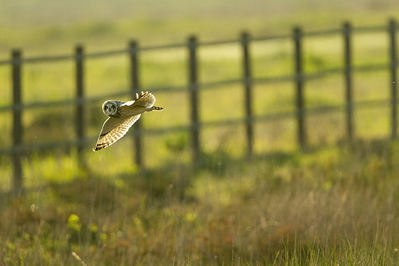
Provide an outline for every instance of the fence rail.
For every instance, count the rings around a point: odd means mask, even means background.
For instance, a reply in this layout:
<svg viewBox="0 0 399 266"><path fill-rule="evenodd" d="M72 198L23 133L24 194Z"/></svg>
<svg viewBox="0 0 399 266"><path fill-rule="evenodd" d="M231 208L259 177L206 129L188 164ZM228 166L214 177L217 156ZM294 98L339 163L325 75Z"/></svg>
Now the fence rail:
<svg viewBox="0 0 399 266"><path fill-rule="evenodd" d="M254 123L295 117L297 122L297 140L300 148L305 150L307 143L306 118L307 114L345 110L346 132L348 140L352 140L355 136L353 111L355 107L374 105L378 106L391 104L391 138L397 138L397 36L398 27L395 20L391 19L387 26L354 27L348 22L344 23L341 28L309 32L304 31L299 27L294 28L291 34L287 34L263 36L250 36L247 32L243 32L239 38L232 39L202 42L194 36L190 36L186 43L179 43L156 46L139 46L137 41L130 42L127 48L114 50L87 53L81 45L77 46L74 54L68 54L52 56L23 57L21 50L13 50L9 60L0 60L0 66L11 66L13 99L12 104L0 107L0 112L13 112L12 146L0 149L0 155L10 156L13 166L13 192L21 193L23 186L23 171L21 161L22 156L32 152L62 148L77 148L79 162L84 166L84 149L88 143L95 140L96 136L86 137L85 114L85 103L93 103L110 97L127 96L135 95L140 89L140 64L139 57L141 53L169 49L186 49L188 55L187 60L188 77L186 86L176 86L160 88L155 88L151 90L158 93L173 92L188 92L190 103L190 125L148 129L142 128L140 121L136 122L133 135L135 154L134 162L139 166L143 167L143 135L152 134L162 134L187 130L191 132L192 159L194 163L198 161L201 149L200 133L203 127L245 125L247 148L247 155L252 156L254 142L253 129ZM27 64L48 63L71 60L75 62L75 85L76 93L74 98L56 101L24 103L22 95L22 67ZM23 129L22 116L24 110L60 106L75 105L75 139L58 142L23 144ZM130 89L124 88L120 92L92 97L86 97L85 92L85 62L90 59L112 57L117 55L128 55L130 59ZM198 48L222 45L237 44L241 46L242 60L242 78L201 83L198 78ZM244 118L219 121L203 122L199 115L199 98L197 93L201 90L212 89L231 84L242 84L244 92ZM251 69L251 43L272 41L275 40L285 40L292 41L294 49L293 53L294 71L292 75L287 75L263 78L254 78ZM303 39L327 36L341 36L343 41L343 67L326 69L313 73L305 73L303 66ZM252 106L253 98L252 93L254 85L281 82L294 82L296 92L295 96L296 100L295 111L288 111L263 115L254 115ZM322 106L314 108L306 108L304 93L306 81L318 79L335 74L342 74L344 78L345 94L344 105ZM354 34L385 33L389 36L389 64L374 64L357 66L353 65L352 39ZM391 98L385 100L353 102L353 72L369 72L379 70L390 70Z"/></svg>

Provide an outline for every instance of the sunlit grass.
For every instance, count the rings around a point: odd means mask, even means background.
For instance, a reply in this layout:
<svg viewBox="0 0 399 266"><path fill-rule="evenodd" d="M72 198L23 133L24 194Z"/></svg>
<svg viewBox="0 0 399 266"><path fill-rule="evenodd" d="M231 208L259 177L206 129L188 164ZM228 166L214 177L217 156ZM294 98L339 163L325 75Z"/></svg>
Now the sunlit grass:
<svg viewBox="0 0 399 266"><path fill-rule="evenodd" d="M254 156L248 160L244 124L228 126L203 126L200 133L201 153L195 168L192 164L191 135L189 130L155 135L145 133L142 137L144 170L134 164L135 153L131 133L108 149L95 153L90 150L95 141L83 153L87 169L82 169L75 150L35 153L23 158L24 182L27 192L22 198L12 198L3 193L0 198L0 257L3 264L47 264L66 265L77 264L72 251L89 265L159 265L170 264L239 265L243 264L290 265L374 264L395 265L399 257L397 176L398 142L370 141L390 137L390 105L354 107L354 144L346 143L344 76L339 73L323 78L305 82L305 109L328 105L344 107L331 113L306 113L306 125L308 149L299 153L295 112L295 86L293 82L253 84L253 114L260 117L278 113L292 112L292 116L282 119L273 119L254 123ZM59 28L44 25L31 31L21 28L18 36L9 29L0 28L2 35L10 37L0 49L0 54L8 57L4 47L18 45L31 50L24 52L27 56L62 52L73 53L71 36L84 43L87 52L113 48L125 48L131 36L139 39L141 45L159 41L184 42L189 33L201 32L199 40L238 38L238 26L249 29L252 35L289 33L292 20L271 21L264 16L248 19L244 25L236 18L220 22L211 17L208 21L176 20L164 25L158 21L147 20L139 24L123 19L112 24L91 22ZM190 125L189 91L169 92L167 88L175 86L183 87L188 83L187 48L177 48L160 51L147 51L140 54L140 87L147 91L156 88L157 105L165 107L165 111L147 113L141 118L145 129ZM51 101L75 98L74 61L23 65L23 102ZM75 139L74 106L24 111L24 143L32 144ZM90 97L119 92L130 92L130 64L128 54L113 57L85 60L85 94ZM199 94L200 122L206 122L245 118L243 85L238 83L211 88L201 88ZM263 78L290 75L294 72L292 39L250 43L252 77ZM242 78L241 47L238 43L211 47L199 47L199 83ZM305 38L304 43L304 69L307 74L343 66L342 36ZM388 65L388 45L386 33L372 33L354 36L354 65L382 63ZM354 72L354 101L390 99L390 84L388 70L369 73ZM295 17L309 29L324 27L341 27L340 14L325 15L321 12L309 17L308 13ZM100 102L85 105L88 137L96 137L106 117L101 111ZM8 66L0 66L0 105L8 105L12 103L11 74ZM8 157L1 157L0 166L1 191L10 191L12 184L12 164ZM1 148L11 146L11 113L3 113L0 117L0 125L7 134L0 139ZM386 23L386 17L353 15L354 23L365 22L369 25Z"/></svg>
<svg viewBox="0 0 399 266"><path fill-rule="evenodd" d="M73 263L72 251L76 252L86 263L99 265L140 263L147 264L167 263L212 264L262 263L325 264L356 262L393 265L398 257L397 218L398 207L396 190L399 185L395 177L399 169L394 163L397 159L397 143L375 142L359 142L351 147L347 146L325 148L302 154L293 152L245 161L237 160L228 155L211 155L199 172L193 171L182 165L137 174L102 174L63 180L70 174L76 173L72 165L66 161L62 165L49 158L42 161L43 169L37 170L50 178L50 187L43 187L29 193L26 198L11 201L10 207L3 206L1 224L7 235L3 235L0 246L3 262L10 263L22 255L32 263ZM110 167L117 171L118 164Z"/></svg>

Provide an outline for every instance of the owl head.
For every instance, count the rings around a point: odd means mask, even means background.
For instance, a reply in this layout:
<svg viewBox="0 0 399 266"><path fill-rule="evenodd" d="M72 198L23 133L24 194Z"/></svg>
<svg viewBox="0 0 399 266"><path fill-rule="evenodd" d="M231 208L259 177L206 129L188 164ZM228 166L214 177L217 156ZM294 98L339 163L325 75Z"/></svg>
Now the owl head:
<svg viewBox="0 0 399 266"><path fill-rule="evenodd" d="M114 101L110 100L112 101L107 101L103 103L102 109L105 115L106 114L108 116L117 116L119 107L121 103L120 101Z"/></svg>

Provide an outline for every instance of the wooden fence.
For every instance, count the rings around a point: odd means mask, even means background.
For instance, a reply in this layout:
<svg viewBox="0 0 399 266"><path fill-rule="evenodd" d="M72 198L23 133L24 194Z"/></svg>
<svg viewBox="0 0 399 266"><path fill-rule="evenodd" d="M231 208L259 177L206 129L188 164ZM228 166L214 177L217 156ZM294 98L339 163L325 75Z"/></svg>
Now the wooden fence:
<svg viewBox="0 0 399 266"><path fill-rule="evenodd" d="M12 138L12 146L0 148L0 156L10 156L13 166L13 189L14 193L21 193L23 186L23 171L21 161L23 155L33 152L63 147L76 147L80 163L84 165L84 150L89 142L93 142L98 136L87 137L86 133L85 112L85 103L95 102L111 97L134 95L140 89L140 68L139 57L141 53L173 48L187 49L188 86L179 87L153 88L153 92L165 92L188 91L190 96L190 116L191 124L184 127L173 127L150 130L143 129L140 122L136 123L133 136L135 151L135 163L139 166L143 166L142 136L146 134L162 134L188 129L191 133L192 160L196 162L199 158L201 146L200 138L201 126L245 124L247 151L249 157L253 152L254 136L253 132L254 122L265 121L280 119L296 115L298 145L302 150L307 146L306 114L334 111L338 109L344 109L346 114L346 133L348 140L354 139L353 94L352 76L354 71L372 71L390 69L391 99L382 101L366 101L357 103L357 105L382 105L391 104L391 137L396 139L397 133L397 32L398 28L395 20L391 19L387 26L367 27L353 27L347 22L340 28L330 30L313 32L303 32L300 27L294 28L291 34L268 36L252 37L245 32L237 39L208 42L199 42L196 36L190 36L186 43L161 46L140 47L137 41L130 42L127 49L90 53L85 53L84 47L80 45L76 47L75 54L67 55L23 58L21 50L12 50L11 59L0 61L0 66L8 66L12 68L12 83L13 101L11 105L5 106L0 106L0 112L12 112L13 117ZM50 102L23 103L21 73L25 64L33 64L39 62L56 62L74 59L75 65L76 98ZM28 145L23 143L23 129L22 114L24 110L46 107L49 108L62 105L75 105L75 139L62 142L42 143ZM84 84L85 76L85 61L94 58L109 57L124 54L130 56L130 88L125 92L95 97L86 97ZM198 79L198 60L197 53L199 48L207 46L215 46L225 44L240 44L242 49L242 79L237 79L206 83L200 83ZM245 118L220 121L216 122L201 122L199 115L198 91L219 86L242 83L245 97ZM267 78L253 78L251 68L251 61L250 44L254 42L292 39L294 50L294 74L290 75ZM341 34L343 41L343 68L336 68L324 69L317 73L309 74L304 73L303 62L303 39L315 36L332 36ZM296 94L296 112L284 112L260 116L253 115L252 97L252 89L254 84L285 82L295 82ZM341 72L345 80L345 104L338 106L324 106L305 110L305 101L304 97L305 81L316 79ZM354 33L370 33L373 32L387 32L389 39L389 50L390 60L389 64L380 64L366 65L354 67L352 61L352 38Z"/></svg>

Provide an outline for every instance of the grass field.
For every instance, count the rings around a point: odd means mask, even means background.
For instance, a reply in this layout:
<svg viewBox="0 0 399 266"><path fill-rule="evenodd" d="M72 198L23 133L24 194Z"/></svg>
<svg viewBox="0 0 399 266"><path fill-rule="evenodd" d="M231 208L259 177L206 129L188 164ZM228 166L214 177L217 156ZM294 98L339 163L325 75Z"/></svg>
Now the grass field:
<svg viewBox="0 0 399 266"><path fill-rule="evenodd" d="M178 264L195 264L218 265L222 264L311 265L339 264L384 265L394 265L398 258L398 167L398 144L382 142L359 142L353 145L318 149L305 154L293 153L280 153L247 161L237 160L225 154L213 154L206 157L201 171L195 171L184 165L170 165L140 174L127 173L118 175L92 174L76 178L76 171L71 170L74 179L66 180L67 173L56 175L47 173L48 166L41 171L43 175L64 180L64 182L50 181L47 186L31 192L26 197L13 200L2 199L1 226L3 232L0 243L0 254L5 264L16 265L25 262L36 265L61 264L66 265L79 264L71 254L73 250L87 265Z"/></svg>
<svg viewBox="0 0 399 266"><path fill-rule="evenodd" d="M245 127L208 127L201 130L202 152L198 168L191 167L189 132L144 137L146 171L141 171L133 165L134 149L129 136L100 153L86 152L89 171L80 171L74 151L33 154L23 159L26 193L24 197L12 198L6 193L11 187L12 168L8 157L0 157L0 265L81 265L73 252L89 265L264 265L394 265L399 258L398 217L398 142L390 140L390 105L355 108L355 143L346 143L344 110L325 114L308 114L307 121L309 148L304 154L297 150L295 117L255 124L255 157L245 158ZM7 59L11 47L22 47L26 56L72 53L75 43L83 43L88 51L124 48L132 37L147 45L185 42L188 34L196 33L201 40L212 40L238 38L240 31L247 28L253 36L291 32L292 25L301 24L307 30L339 28L345 19L357 25L386 25L389 17L399 10L396 1L334 1L327 5L316 1L255 1L250 5L237 1L203 1L199 3L184 3L180 0L169 1L168 5L140 0L133 4L118 0L111 7L106 0L97 1L94 10L91 1L52 2L35 0L15 2L0 0L0 34L8 38L0 38L0 59ZM59 100L74 97L74 62L66 62L23 65L23 100L27 102ZM73 110L71 106L24 111L24 142L29 144L75 138ZM185 49L141 53L141 86L145 89L173 86L184 86L187 82ZM126 55L112 58L87 60L85 83L88 97L129 90L129 61ZM199 82L208 82L240 78L242 74L240 45L228 45L199 49ZM253 75L257 78L293 74L293 49L291 40L251 43ZM244 117L243 86L238 84L200 91L200 115L202 122ZM304 44L306 74L342 66L342 36L306 38ZM145 129L187 125L189 121L188 93L169 93L158 91L156 104L165 107L164 111L145 114L143 120ZM261 115L295 110L294 83L254 85L254 114ZM307 108L344 104L344 78L339 74L307 82L305 91ZM370 33L354 35L354 65L382 63L389 65L387 33ZM354 72L354 101L389 99L390 86L388 70L366 73ZM88 136L96 136L105 118L98 103L86 105ZM12 95L9 66L0 66L0 105L10 105ZM0 138L0 147L8 147L11 142L11 113L0 113L0 125L7 134Z"/></svg>

